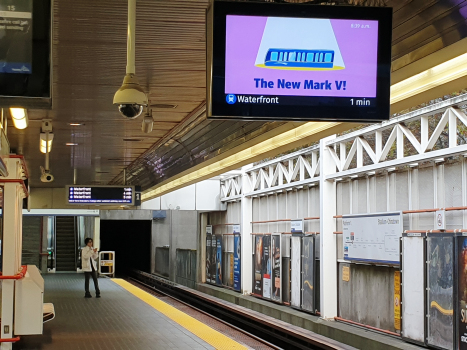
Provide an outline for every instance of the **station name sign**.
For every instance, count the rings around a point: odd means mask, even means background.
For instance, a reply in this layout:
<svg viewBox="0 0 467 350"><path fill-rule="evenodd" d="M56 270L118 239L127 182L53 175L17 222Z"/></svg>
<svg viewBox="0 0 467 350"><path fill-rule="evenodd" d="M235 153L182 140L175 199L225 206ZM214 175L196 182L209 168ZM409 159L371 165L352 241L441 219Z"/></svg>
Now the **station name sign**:
<svg viewBox="0 0 467 350"><path fill-rule="evenodd" d="M67 194L67 200L68 204L93 205L112 205L119 204L132 205L134 204L135 190L133 186L83 186L67 186L66 192Z"/></svg>

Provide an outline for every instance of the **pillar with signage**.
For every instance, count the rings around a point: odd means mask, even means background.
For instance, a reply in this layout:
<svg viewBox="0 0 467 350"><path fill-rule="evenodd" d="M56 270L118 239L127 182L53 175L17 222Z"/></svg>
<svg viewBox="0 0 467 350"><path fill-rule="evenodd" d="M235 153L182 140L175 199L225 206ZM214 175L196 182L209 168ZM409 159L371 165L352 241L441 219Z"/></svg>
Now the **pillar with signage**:
<svg viewBox="0 0 467 350"><path fill-rule="evenodd" d="M234 290L239 291L241 291L241 242L240 225L234 225L233 227L234 241L234 261L233 282Z"/></svg>
<svg viewBox="0 0 467 350"><path fill-rule="evenodd" d="M303 219L296 220L291 220L291 230L292 234L291 243L291 306L295 308L301 308L301 276L302 272L301 265L301 254L302 256L301 247L303 231Z"/></svg>

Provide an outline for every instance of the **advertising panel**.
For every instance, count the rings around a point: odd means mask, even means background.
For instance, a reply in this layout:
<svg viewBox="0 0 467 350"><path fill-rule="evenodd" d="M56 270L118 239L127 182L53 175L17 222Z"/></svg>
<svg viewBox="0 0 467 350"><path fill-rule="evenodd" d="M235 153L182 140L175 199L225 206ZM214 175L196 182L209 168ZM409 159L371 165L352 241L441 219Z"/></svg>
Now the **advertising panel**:
<svg viewBox="0 0 467 350"><path fill-rule="evenodd" d="M314 264L315 260L314 247L314 236L308 235L303 237L302 242L302 305L302 309L311 312L315 312L314 293L315 284L314 281Z"/></svg>
<svg viewBox="0 0 467 350"><path fill-rule="evenodd" d="M271 276L272 272L271 265L271 236L263 236L263 257L262 266L263 288L263 298L271 298Z"/></svg>
<svg viewBox="0 0 467 350"><path fill-rule="evenodd" d="M254 268L254 279L253 284L254 286L253 293L259 296L263 296L263 292L262 287L263 287L262 278L262 269L263 239L263 235L255 235L255 245Z"/></svg>
<svg viewBox="0 0 467 350"><path fill-rule="evenodd" d="M458 280L457 303L457 345L459 350L467 350L467 237L457 237L457 267L458 275L457 282Z"/></svg>
<svg viewBox="0 0 467 350"><path fill-rule="evenodd" d="M216 3L214 9L213 61L220 65L214 65L212 95L214 116L249 116L256 117L281 115L286 116L285 107L289 110L289 116L304 119L309 112L320 120L329 116L317 116L326 109L333 115L340 107L364 119L383 118L374 114L379 107L386 112L388 105L388 65L390 58L390 38L391 12L384 9L372 10L365 14L348 7L333 6L318 8L296 5L291 6ZM390 117L384 113L384 119Z"/></svg>
<svg viewBox="0 0 467 350"><path fill-rule="evenodd" d="M211 245L212 239L211 235L206 235L206 281L207 283L211 283L213 282L211 279L211 264L215 265L214 264L214 262L212 260L212 252Z"/></svg>
<svg viewBox="0 0 467 350"><path fill-rule="evenodd" d="M239 291L241 290L241 238L240 234L235 234L234 237L234 274L233 278L234 286L234 290Z"/></svg>
<svg viewBox="0 0 467 350"><path fill-rule="evenodd" d="M272 235L272 248L271 253L273 265L272 276L272 290L271 299L278 302L282 302L281 285L281 234Z"/></svg>
<svg viewBox="0 0 467 350"><path fill-rule="evenodd" d="M401 212L390 212L386 213L363 214L353 215L344 215L342 220L343 226L344 252L344 260L361 261L386 264L400 264L400 246L399 241L402 235L403 229L403 221Z"/></svg>
<svg viewBox="0 0 467 350"><path fill-rule="evenodd" d="M223 236L221 235L216 235L216 264L216 284L218 285L222 285L223 283L222 262L222 258Z"/></svg>
<svg viewBox="0 0 467 350"><path fill-rule="evenodd" d="M291 306L297 308L301 308L301 239L301 235L293 235L291 238Z"/></svg>
<svg viewBox="0 0 467 350"><path fill-rule="evenodd" d="M443 236L437 234L427 238L427 258L428 262L427 281L428 292L427 301L428 318L427 325L427 344L444 349L453 349L454 333L453 299L454 295L453 280L454 256L454 249L453 244L454 240L452 236Z"/></svg>

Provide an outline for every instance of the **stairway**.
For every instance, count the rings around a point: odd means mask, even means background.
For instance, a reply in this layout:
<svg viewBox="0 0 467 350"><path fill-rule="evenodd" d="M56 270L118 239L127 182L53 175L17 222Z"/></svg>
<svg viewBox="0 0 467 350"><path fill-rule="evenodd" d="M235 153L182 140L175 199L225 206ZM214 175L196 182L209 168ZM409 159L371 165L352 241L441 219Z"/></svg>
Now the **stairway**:
<svg viewBox="0 0 467 350"><path fill-rule="evenodd" d="M76 261L75 234L75 225L74 223L75 217L57 216L56 219L56 271L71 271L76 272Z"/></svg>

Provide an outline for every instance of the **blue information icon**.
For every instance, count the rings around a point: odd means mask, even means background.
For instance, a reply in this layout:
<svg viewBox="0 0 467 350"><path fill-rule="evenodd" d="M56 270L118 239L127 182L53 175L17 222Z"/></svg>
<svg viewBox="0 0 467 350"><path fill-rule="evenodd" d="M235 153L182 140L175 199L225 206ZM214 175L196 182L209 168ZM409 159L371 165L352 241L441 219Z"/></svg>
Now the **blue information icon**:
<svg viewBox="0 0 467 350"><path fill-rule="evenodd" d="M229 94L226 96L226 100L228 104L232 104L236 103L237 99L236 95L234 94Z"/></svg>

